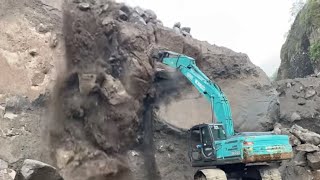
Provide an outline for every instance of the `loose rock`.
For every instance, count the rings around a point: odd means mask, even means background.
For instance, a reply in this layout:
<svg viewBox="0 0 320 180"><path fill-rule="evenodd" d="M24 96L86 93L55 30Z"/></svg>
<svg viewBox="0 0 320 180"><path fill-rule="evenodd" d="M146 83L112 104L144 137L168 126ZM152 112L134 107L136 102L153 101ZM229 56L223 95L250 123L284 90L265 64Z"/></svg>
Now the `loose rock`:
<svg viewBox="0 0 320 180"><path fill-rule="evenodd" d="M145 11L146 18L148 19L147 21L148 23L151 19L155 19L153 20L157 19L157 16L154 12L154 11L148 9L148 10Z"/></svg>
<svg viewBox="0 0 320 180"><path fill-rule="evenodd" d="M320 150L319 147L316 146L311 144L300 144L302 145L298 145L296 148L297 151L310 152L315 152Z"/></svg>
<svg viewBox="0 0 320 180"><path fill-rule="evenodd" d="M307 156L308 164L313 170L317 170L320 169L320 152L317 152L313 153L308 153Z"/></svg>
<svg viewBox="0 0 320 180"><path fill-rule="evenodd" d="M8 167L8 163L1 159L0 160L0 170L7 169Z"/></svg>
<svg viewBox="0 0 320 180"><path fill-rule="evenodd" d="M296 121L301 120L301 116L296 112L294 112L291 116L291 122L292 122Z"/></svg>
<svg viewBox="0 0 320 180"><path fill-rule="evenodd" d="M43 83L45 76L43 73L35 73L32 78L31 80L32 84L32 86L38 86L42 83Z"/></svg>
<svg viewBox="0 0 320 180"><path fill-rule="evenodd" d="M303 142L305 143L309 143L315 145L319 145L320 143L320 135L316 133L309 131L308 130L301 127L297 125L295 125L291 127L290 132L297 137Z"/></svg>
<svg viewBox="0 0 320 180"><path fill-rule="evenodd" d="M49 165L36 160L26 159L23 163L23 165L20 171L17 175L17 179L15 180L41 180L39 179L48 180L62 180L64 179L60 176L55 168Z"/></svg>
<svg viewBox="0 0 320 180"><path fill-rule="evenodd" d="M88 3L80 3L78 6L79 9L83 11L89 10L90 8L90 4Z"/></svg>
<svg viewBox="0 0 320 180"><path fill-rule="evenodd" d="M56 156L57 164L58 168L63 169L61 168L65 168L67 164L71 161L72 157L73 159L75 154L74 151L70 150L68 150L60 148L61 149L56 150Z"/></svg>
<svg viewBox="0 0 320 180"><path fill-rule="evenodd" d="M306 104L306 100L301 98L299 98L298 101L298 105L301 105L302 106Z"/></svg>
<svg viewBox="0 0 320 180"><path fill-rule="evenodd" d="M33 57L37 56L38 54L37 50L35 49L30 49L29 52L29 54Z"/></svg>
<svg viewBox="0 0 320 180"><path fill-rule="evenodd" d="M49 32L49 27L48 26L41 23L42 24L39 24L38 28L37 26L37 31L40 33L45 33Z"/></svg>
<svg viewBox="0 0 320 180"><path fill-rule="evenodd" d="M315 94L316 96L316 91L313 89L309 89L311 90L307 90L305 97L305 98L309 98L314 96Z"/></svg>
<svg viewBox="0 0 320 180"><path fill-rule="evenodd" d="M14 170L10 169L6 168L8 169L0 169L0 180L15 180L16 172Z"/></svg>
<svg viewBox="0 0 320 180"><path fill-rule="evenodd" d="M190 34L191 30L191 28L189 27L182 27L181 30L186 32Z"/></svg>
<svg viewBox="0 0 320 180"><path fill-rule="evenodd" d="M119 18L124 21L127 21L128 20L128 16L124 11L120 10L119 10Z"/></svg>
<svg viewBox="0 0 320 180"><path fill-rule="evenodd" d="M179 22L175 23L173 27L176 27L180 29L181 25L181 24L182 23Z"/></svg>
<svg viewBox="0 0 320 180"><path fill-rule="evenodd" d="M53 48L57 47L58 43L58 39L56 34L52 34L49 41L49 45L52 49Z"/></svg>

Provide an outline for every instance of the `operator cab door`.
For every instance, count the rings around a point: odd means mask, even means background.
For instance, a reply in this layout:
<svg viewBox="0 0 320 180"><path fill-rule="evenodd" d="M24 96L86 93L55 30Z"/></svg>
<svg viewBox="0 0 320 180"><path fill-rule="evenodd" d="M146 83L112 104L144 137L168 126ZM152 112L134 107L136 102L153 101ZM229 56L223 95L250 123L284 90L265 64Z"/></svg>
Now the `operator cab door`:
<svg viewBox="0 0 320 180"><path fill-rule="evenodd" d="M202 126L191 129L189 133L189 157L193 165L195 163L200 163L209 160L211 161L215 159L215 152L213 146L213 141L211 137L212 137L210 132L208 126Z"/></svg>
<svg viewBox="0 0 320 180"><path fill-rule="evenodd" d="M212 136L211 131L209 127L210 126L205 126L200 129L201 133L202 152L202 153L205 159L211 159L209 160L215 159L216 155L214 146L214 142Z"/></svg>

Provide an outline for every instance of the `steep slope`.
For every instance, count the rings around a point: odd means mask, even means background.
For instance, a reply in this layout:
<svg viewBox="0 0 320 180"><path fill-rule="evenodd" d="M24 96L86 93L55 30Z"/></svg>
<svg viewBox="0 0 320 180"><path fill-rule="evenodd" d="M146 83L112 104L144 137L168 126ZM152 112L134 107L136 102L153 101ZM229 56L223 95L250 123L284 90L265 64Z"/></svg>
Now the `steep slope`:
<svg viewBox="0 0 320 180"><path fill-rule="evenodd" d="M305 77L314 73L318 73L320 69L319 68L320 36L319 32L320 24L320 2L316 0L308 0L305 6L298 14L292 26L285 43L282 47L281 52L281 63L280 67L278 71L278 79L289 79Z"/></svg>

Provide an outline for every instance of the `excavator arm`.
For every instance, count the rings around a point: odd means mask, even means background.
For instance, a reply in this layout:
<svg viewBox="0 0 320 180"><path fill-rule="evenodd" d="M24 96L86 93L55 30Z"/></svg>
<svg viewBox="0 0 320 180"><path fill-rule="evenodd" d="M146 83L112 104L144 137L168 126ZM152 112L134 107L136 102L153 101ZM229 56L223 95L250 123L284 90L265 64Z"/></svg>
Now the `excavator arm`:
<svg viewBox="0 0 320 180"><path fill-rule="evenodd" d="M197 67L194 59L185 55L169 51L159 51L155 57L158 61L169 66L178 70L184 75L209 102L212 108L212 112L214 115L218 123L220 123L224 125L227 137L234 136L234 131L233 122L231 112L230 105L228 100L218 85L213 82Z"/></svg>

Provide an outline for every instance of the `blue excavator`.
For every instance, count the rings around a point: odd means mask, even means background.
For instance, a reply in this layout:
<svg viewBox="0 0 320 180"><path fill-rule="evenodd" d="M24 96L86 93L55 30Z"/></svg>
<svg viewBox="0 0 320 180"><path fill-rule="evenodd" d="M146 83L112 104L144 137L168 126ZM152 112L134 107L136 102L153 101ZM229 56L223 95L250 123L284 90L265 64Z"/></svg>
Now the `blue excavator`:
<svg viewBox="0 0 320 180"><path fill-rule="evenodd" d="M189 148L188 153L192 166L198 168L194 175L194 180L222 180L237 179L268 180L281 180L281 176L276 165L283 160L290 160L293 156L292 148L288 135L278 135L271 132L235 132L233 122L229 101L219 86L208 78L197 66L195 59L186 55L164 50L157 50L153 54L153 58L162 63L181 72L191 83L208 101L212 108L212 123L196 125L188 130L188 136Z"/></svg>

